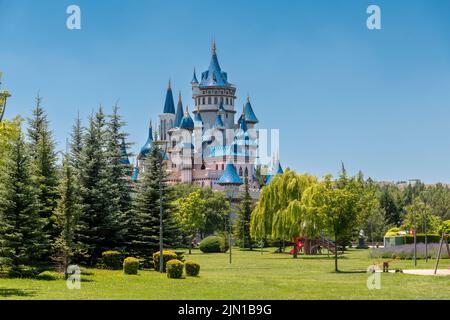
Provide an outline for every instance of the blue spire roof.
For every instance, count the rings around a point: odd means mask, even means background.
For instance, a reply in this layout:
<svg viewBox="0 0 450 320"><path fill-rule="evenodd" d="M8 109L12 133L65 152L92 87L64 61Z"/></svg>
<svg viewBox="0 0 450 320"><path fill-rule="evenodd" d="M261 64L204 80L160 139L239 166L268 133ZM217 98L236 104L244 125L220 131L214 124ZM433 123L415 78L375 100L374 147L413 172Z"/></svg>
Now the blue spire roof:
<svg viewBox="0 0 450 320"><path fill-rule="evenodd" d="M273 179L276 175L280 175L284 173L284 171L282 167L280 162L278 160L278 166L275 172L269 175L266 180L266 184L269 184Z"/></svg>
<svg viewBox="0 0 450 320"><path fill-rule="evenodd" d="M216 117L216 118L215 122L214 127L220 129L224 129L224 124L222 120L222 118L219 112Z"/></svg>
<svg viewBox="0 0 450 320"><path fill-rule="evenodd" d="M194 67L194 69L193 78L191 82L191 84L197 84L199 83L196 76L196 71Z"/></svg>
<svg viewBox="0 0 450 320"><path fill-rule="evenodd" d="M153 146L153 134L152 125L150 121L149 131L149 135L147 141L143 147L141 149L140 154L145 157L149 154Z"/></svg>
<svg viewBox="0 0 450 320"><path fill-rule="evenodd" d="M237 173L236 167L230 162L229 161L224 172L218 182L219 185L241 185L243 184L242 180Z"/></svg>
<svg viewBox="0 0 450 320"><path fill-rule="evenodd" d="M167 90L164 108L164 113L169 114L175 114L175 108L172 90L170 81L169 80L169 85Z"/></svg>
<svg viewBox="0 0 450 320"><path fill-rule="evenodd" d="M247 132L248 129L247 124L247 122L243 119L245 118L245 114L243 114L242 118L240 120L240 130L244 131L242 132Z"/></svg>
<svg viewBox="0 0 450 320"><path fill-rule="evenodd" d="M197 111L196 111L194 119L196 122L200 122L203 123L203 120L201 116L199 107L197 107Z"/></svg>
<svg viewBox="0 0 450 320"><path fill-rule="evenodd" d="M248 96L247 98L247 102L244 108L245 118L245 119L247 122L255 124L259 122L254 112L250 102L250 98Z"/></svg>
<svg viewBox="0 0 450 320"><path fill-rule="evenodd" d="M283 174L284 172L283 168L282 167L280 162L278 162L278 167L276 173L279 174Z"/></svg>
<svg viewBox="0 0 450 320"><path fill-rule="evenodd" d="M180 127L183 116L183 108L181 96L181 92L179 95L179 100L178 102L176 115L175 120L175 127L178 128Z"/></svg>
<svg viewBox="0 0 450 320"><path fill-rule="evenodd" d="M182 129L193 130L194 128L194 124L193 120L190 115L189 113L188 106L180 124L180 128Z"/></svg>
<svg viewBox="0 0 450 320"><path fill-rule="evenodd" d="M126 149L126 145L125 140L126 139L122 138L121 149L121 155L120 164L126 165L130 165L130 162L128 157L128 153Z"/></svg>
<svg viewBox="0 0 450 320"><path fill-rule="evenodd" d="M202 73L202 77L200 85L201 87L216 86L229 86L227 78L227 73L222 71L219 63L216 50L216 45L214 41L212 49L212 56L210 64L208 70Z"/></svg>

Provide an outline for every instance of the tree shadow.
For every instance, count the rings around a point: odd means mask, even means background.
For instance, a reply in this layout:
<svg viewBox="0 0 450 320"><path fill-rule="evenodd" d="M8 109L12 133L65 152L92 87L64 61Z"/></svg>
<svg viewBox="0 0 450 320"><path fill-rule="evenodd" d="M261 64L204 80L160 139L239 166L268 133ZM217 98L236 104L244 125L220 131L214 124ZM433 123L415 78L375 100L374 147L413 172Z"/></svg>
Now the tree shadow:
<svg viewBox="0 0 450 320"><path fill-rule="evenodd" d="M339 270L337 271L332 271L332 273L345 274L363 274L367 273L367 270Z"/></svg>
<svg viewBox="0 0 450 320"><path fill-rule="evenodd" d="M14 289L6 288L0 288L0 297L5 297L3 298L12 297L30 297L35 295L35 291L31 290Z"/></svg>

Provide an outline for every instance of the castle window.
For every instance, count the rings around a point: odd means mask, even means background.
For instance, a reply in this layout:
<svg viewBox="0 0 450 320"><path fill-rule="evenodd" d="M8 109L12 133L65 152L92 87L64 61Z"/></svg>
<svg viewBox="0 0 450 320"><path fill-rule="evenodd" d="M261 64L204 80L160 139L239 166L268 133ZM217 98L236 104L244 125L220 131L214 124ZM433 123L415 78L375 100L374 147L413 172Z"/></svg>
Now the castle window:
<svg viewBox="0 0 450 320"><path fill-rule="evenodd" d="M248 169L246 166L245 171L245 177L248 177L249 174Z"/></svg>
<svg viewBox="0 0 450 320"><path fill-rule="evenodd" d="M211 102L211 97L208 97L208 103L210 106Z"/></svg>
<svg viewBox="0 0 450 320"><path fill-rule="evenodd" d="M222 170L224 170L224 164L222 164Z"/></svg>
<svg viewBox="0 0 450 320"><path fill-rule="evenodd" d="M242 166L241 168L240 166L239 172L239 176L242 176L243 174Z"/></svg>
<svg viewBox="0 0 450 320"><path fill-rule="evenodd" d="M202 100L202 104L205 105L205 97L203 97Z"/></svg>
<svg viewBox="0 0 450 320"><path fill-rule="evenodd" d="M214 99L214 104L218 104L218 99L216 96Z"/></svg>
<svg viewBox="0 0 450 320"><path fill-rule="evenodd" d="M217 163L216 165L216 171L220 170L219 169L219 167Z"/></svg>
<svg viewBox="0 0 450 320"><path fill-rule="evenodd" d="M227 96L226 101L226 105L228 105L229 104L229 100Z"/></svg>
<svg viewBox="0 0 450 320"><path fill-rule="evenodd" d="M221 103L225 102L224 101L224 98L222 96L220 99Z"/></svg>

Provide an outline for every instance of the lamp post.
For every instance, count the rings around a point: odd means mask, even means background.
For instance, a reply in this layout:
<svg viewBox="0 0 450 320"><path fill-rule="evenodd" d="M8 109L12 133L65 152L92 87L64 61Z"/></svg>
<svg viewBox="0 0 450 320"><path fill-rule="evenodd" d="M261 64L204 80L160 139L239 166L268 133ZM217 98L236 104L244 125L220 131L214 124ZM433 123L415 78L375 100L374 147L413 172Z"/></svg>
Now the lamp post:
<svg viewBox="0 0 450 320"><path fill-rule="evenodd" d="M2 121L5 113L7 99L11 96L8 91L4 90L6 91L0 92L0 121ZM0 85L1 87L1 82L2 74L0 71Z"/></svg>
<svg viewBox="0 0 450 320"><path fill-rule="evenodd" d="M160 150L163 151L162 155L162 159L159 174L159 200L160 204L159 221L159 253L160 251L159 260L159 272L162 273L164 272L164 260L163 251L164 247L163 240L163 201L162 186L163 172L164 160L166 156L167 152L167 143L164 141L157 141L154 143L158 146L160 146L164 145L164 149L160 147Z"/></svg>
<svg viewBox="0 0 450 320"><path fill-rule="evenodd" d="M231 226L232 206L232 201L238 191L240 186L243 184L242 180L237 173L236 168L231 161L227 165L225 170L218 182L218 184L224 187L226 195L229 199L230 203L230 211L228 219L229 244L229 263L232 264L232 230Z"/></svg>
<svg viewBox="0 0 450 320"><path fill-rule="evenodd" d="M416 268L417 264L417 246L416 229L416 213L414 209L413 214L413 223L414 247L414 257L413 255L414 265Z"/></svg>

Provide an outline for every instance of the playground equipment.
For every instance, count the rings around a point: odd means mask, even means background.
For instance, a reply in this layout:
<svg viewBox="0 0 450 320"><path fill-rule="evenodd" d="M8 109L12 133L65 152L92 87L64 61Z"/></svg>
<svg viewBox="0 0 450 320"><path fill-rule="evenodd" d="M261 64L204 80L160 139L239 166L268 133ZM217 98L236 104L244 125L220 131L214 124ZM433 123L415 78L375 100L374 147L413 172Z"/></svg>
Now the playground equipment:
<svg viewBox="0 0 450 320"><path fill-rule="evenodd" d="M438 268L441 256L443 243L444 243L444 239L445 239L447 251L449 257L450 259L450 249L448 241L449 234L447 234L443 232L441 237L440 244L438 252L438 256L436 262L434 273L436 276Z"/></svg>

